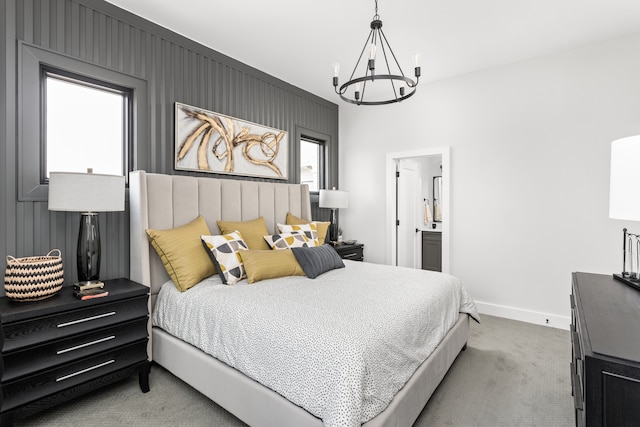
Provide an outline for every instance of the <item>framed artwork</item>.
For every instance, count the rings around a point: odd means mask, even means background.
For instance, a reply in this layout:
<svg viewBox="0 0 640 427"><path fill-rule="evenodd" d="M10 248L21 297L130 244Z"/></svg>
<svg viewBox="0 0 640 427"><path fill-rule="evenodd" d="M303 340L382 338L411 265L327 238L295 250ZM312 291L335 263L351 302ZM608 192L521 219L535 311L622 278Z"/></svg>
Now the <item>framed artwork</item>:
<svg viewBox="0 0 640 427"><path fill-rule="evenodd" d="M246 121L176 102L175 107L175 170L182 170L269 178L286 180L288 176L288 132Z"/></svg>

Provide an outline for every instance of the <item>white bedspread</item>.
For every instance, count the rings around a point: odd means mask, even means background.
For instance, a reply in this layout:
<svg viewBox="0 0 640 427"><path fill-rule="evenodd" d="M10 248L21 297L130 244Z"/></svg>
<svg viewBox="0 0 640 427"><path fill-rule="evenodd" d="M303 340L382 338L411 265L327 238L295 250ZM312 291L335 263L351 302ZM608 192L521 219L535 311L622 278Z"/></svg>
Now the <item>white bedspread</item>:
<svg viewBox="0 0 640 427"><path fill-rule="evenodd" d="M232 286L222 285L216 275L181 294L170 281L164 285L159 293L153 315L153 324L210 354L273 390L321 419L326 426L358 426L383 411L397 392L438 345L457 320L460 312L469 314L478 319L475 305L456 277L428 271L349 261L345 261L346 268L330 271L313 280L302 277L288 277L264 281L249 285L244 281Z"/></svg>

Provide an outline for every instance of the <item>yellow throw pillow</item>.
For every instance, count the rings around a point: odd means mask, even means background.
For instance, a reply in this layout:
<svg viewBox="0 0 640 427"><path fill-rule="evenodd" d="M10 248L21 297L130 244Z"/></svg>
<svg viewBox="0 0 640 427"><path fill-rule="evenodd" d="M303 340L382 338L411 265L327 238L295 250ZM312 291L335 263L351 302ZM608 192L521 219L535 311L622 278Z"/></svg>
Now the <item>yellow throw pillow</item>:
<svg viewBox="0 0 640 427"><path fill-rule="evenodd" d="M267 230L266 223L263 217L259 217L254 220L239 222L225 221L219 220L217 223L222 234L229 234L237 230L241 234L249 249L267 250L271 248L264 239L264 236L270 234Z"/></svg>
<svg viewBox="0 0 640 427"><path fill-rule="evenodd" d="M298 225L303 224L314 223L317 228L319 244L321 245L325 243L325 238L329 228L330 222L311 221L305 220L294 215L288 212L286 218L286 225Z"/></svg>
<svg viewBox="0 0 640 427"><path fill-rule="evenodd" d="M253 250L239 251L238 253L242 259L249 283L254 283L263 280L280 277L293 276L305 276L304 272L290 249L282 250Z"/></svg>
<svg viewBox="0 0 640 427"><path fill-rule="evenodd" d="M215 268L207 253L203 248L200 236L210 234L207 224L202 216L198 216L195 220L185 225L171 229L163 230L157 230L147 229L146 232L151 244L160 258L167 272L177 288L182 292L187 290L204 279L216 273Z"/></svg>

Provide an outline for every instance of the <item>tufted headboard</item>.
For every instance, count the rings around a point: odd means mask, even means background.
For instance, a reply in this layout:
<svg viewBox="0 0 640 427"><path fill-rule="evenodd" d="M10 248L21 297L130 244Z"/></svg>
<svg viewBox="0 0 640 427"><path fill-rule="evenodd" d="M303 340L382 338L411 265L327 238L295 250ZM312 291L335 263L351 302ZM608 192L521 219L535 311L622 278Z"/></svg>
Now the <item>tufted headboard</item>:
<svg viewBox="0 0 640 427"><path fill-rule="evenodd" d="M220 234L216 220L239 221L251 220L261 216L265 218L268 231L272 233L277 232L276 223L285 223L287 211L304 219L311 219L310 197L307 185L236 180L148 173L144 171L135 171L130 173L130 279L150 287L152 308L160 288L169 278L158 256L148 242L145 229L168 229L183 225L202 215L205 219L212 234Z"/></svg>

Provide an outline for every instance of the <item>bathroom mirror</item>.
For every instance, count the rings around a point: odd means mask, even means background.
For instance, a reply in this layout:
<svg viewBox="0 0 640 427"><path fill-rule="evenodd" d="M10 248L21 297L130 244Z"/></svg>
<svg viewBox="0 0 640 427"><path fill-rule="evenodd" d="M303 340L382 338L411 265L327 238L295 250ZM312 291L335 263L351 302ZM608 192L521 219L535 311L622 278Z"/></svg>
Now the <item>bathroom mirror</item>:
<svg viewBox="0 0 640 427"><path fill-rule="evenodd" d="M442 220L441 202L442 192L442 176L434 176L433 179L433 218L434 222L441 222Z"/></svg>

